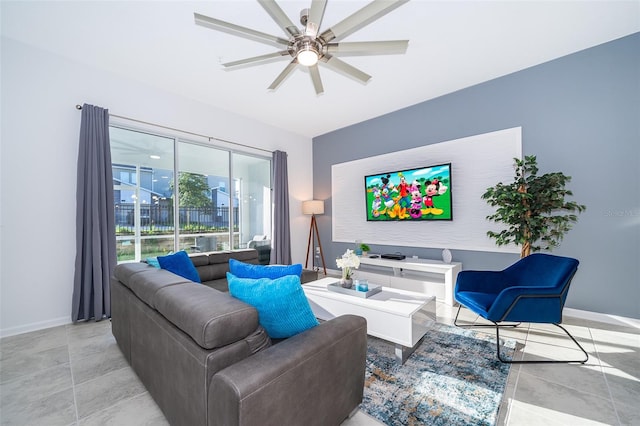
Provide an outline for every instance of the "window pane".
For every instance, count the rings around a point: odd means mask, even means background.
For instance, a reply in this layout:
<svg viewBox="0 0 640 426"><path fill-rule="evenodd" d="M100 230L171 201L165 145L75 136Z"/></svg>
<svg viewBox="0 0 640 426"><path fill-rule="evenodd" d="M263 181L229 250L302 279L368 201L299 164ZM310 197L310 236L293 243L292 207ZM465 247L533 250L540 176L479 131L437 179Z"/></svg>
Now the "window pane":
<svg viewBox="0 0 640 426"><path fill-rule="evenodd" d="M178 175L179 217L179 249L195 252L226 250L230 249L229 236L229 228L230 224L229 209L231 205L237 205L237 201L230 196L229 179L229 152L209 147L180 141L178 145L178 157L179 171Z"/></svg>
<svg viewBox="0 0 640 426"><path fill-rule="evenodd" d="M248 247L271 246L271 193L270 188L271 162L268 158L232 153L228 150L112 126L110 130L111 142L118 261L139 261L147 257L161 255L177 250L192 252L217 251ZM176 156L178 166L177 179L173 179ZM230 177L230 158L232 158L233 177ZM268 250L261 255L268 262Z"/></svg>
<svg viewBox="0 0 640 426"><path fill-rule="evenodd" d="M271 160L269 159L234 153L232 157L232 170L234 182L234 195L239 201L239 214L238 233L239 237L234 243L234 248L242 248L250 246L270 246L271 242ZM261 240L250 244L251 240Z"/></svg>
<svg viewBox="0 0 640 426"><path fill-rule="evenodd" d="M110 138L114 183L114 203L116 227L117 262L128 261L138 261L147 257L168 253L174 250L174 226L172 204L173 156L173 139L110 126Z"/></svg>

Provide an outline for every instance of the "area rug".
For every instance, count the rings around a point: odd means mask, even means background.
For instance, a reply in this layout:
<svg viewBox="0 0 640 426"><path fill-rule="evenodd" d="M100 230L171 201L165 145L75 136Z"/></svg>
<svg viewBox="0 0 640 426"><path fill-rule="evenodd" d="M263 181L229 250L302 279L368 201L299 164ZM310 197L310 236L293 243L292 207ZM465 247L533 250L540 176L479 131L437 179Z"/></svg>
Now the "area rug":
<svg viewBox="0 0 640 426"><path fill-rule="evenodd" d="M495 335L436 323L427 333L420 345L403 365L398 365L395 360L394 345L374 337L368 337L368 348L364 395L361 410L389 426L406 425L494 425L497 420L498 411L509 373L509 364L502 363L496 358ZM512 359L516 341L502 341L501 352L504 358Z"/></svg>

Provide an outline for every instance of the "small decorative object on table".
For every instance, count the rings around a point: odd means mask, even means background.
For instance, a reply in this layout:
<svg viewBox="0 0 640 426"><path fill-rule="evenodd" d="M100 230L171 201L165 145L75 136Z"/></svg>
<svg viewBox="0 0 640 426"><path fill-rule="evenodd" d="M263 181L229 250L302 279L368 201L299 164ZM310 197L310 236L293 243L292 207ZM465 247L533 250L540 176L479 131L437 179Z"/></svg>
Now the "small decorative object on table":
<svg viewBox="0 0 640 426"><path fill-rule="evenodd" d="M368 281L369 280L364 279L362 280L356 280L355 288L357 291L366 292L369 290Z"/></svg>
<svg viewBox="0 0 640 426"><path fill-rule="evenodd" d="M382 286L374 284L367 284L368 290L366 291L358 290L356 285L352 288L345 288L338 282L327 284L327 290L333 292L341 293L347 295L365 299L370 297L382 291Z"/></svg>
<svg viewBox="0 0 640 426"><path fill-rule="evenodd" d="M353 250L347 249L340 259L336 259L336 263L339 268L342 269L342 277L340 283L343 287L347 288L351 288L353 281L352 279L354 270L358 268L360 264L360 260Z"/></svg>
<svg viewBox="0 0 640 426"><path fill-rule="evenodd" d="M360 248L362 252L362 256L367 256L369 251L370 251L370 247L366 244L365 243L361 243L360 246Z"/></svg>
<svg viewBox="0 0 640 426"><path fill-rule="evenodd" d="M451 263L452 259L452 254L450 250L445 248L442 252L442 258L444 263L449 264Z"/></svg>
<svg viewBox="0 0 640 426"><path fill-rule="evenodd" d="M354 251L357 256L361 256L362 254L361 244L361 240L356 240L355 243Z"/></svg>
<svg viewBox="0 0 640 426"><path fill-rule="evenodd" d="M353 279L349 278L342 278L340 282L340 283L342 286L342 287L350 289L353 285Z"/></svg>

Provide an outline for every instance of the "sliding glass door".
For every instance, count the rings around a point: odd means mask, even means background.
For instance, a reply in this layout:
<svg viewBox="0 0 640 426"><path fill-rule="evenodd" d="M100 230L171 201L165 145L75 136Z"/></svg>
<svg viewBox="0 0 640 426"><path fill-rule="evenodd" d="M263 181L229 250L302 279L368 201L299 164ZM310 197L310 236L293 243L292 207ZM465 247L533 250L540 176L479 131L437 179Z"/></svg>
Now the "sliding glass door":
<svg viewBox="0 0 640 426"><path fill-rule="evenodd" d="M250 155L191 141L119 127L111 126L110 132L113 174L118 262L140 260L181 250L191 253L246 248L251 240L260 240L259 246L271 245L271 158Z"/></svg>
<svg viewBox="0 0 640 426"><path fill-rule="evenodd" d="M229 249L230 228L234 223L234 206L237 212L237 202L230 193L229 182L229 151L183 142L178 142L178 215L180 223L179 236L179 246L182 250L203 252Z"/></svg>
<svg viewBox="0 0 640 426"><path fill-rule="evenodd" d="M271 160L237 153L232 153L232 170L234 178L234 186L233 190L235 197L239 202L238 207L239 213L238 222L238 237L233 243L233 248L246 248L251 240L256 240L256 245L271 245L271 231L272 227L271 220Z"/></svg>
<svg viewBox="0 0 640 426"><path fill-rule="evenodd" d="M119 262L143 259L147 257L167 253L174 250L174 213L172 208L174 156L174 139L114 127L110 127L110 138L113 172L117 257Z"/></svg>

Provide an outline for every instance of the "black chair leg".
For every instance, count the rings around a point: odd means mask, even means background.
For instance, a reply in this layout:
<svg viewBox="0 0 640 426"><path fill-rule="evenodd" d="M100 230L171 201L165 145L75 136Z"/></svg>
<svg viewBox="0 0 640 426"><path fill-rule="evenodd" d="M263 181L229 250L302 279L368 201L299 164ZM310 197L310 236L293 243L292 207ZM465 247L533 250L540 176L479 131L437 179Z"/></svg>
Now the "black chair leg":
<svg viewBox="0 0 640 426"><path fill-rule="evenodd" d="M522 323L520 322L513 324L497 324L493 321L492 320L493 324L468 324L462 325L457 323L458 318L462 305L459 304L459 307L456 315L454 319L454 325L457 327L464 328L485 327L483 328L496 326L499 327L516 327L518 326Z"/></svg>
<svg viewBox="0 0 640 426"><path fill-rule="evenodd" d="M499 327L497 323L493 323L496 325L497 352L497 356L500 361L504 363L515 364L540 364L563 363L578 363L583 364L588 361L589 357L588 354L575 338L563 327L561 325L554 323L552 324L563 330L571 339L583 353L586 357L582 360L524 360L516 361L503 359L500 353L499 339Z"/></svg>
<svg viewBox="0 0 640 426"><path fill-rule="evenodd" d="M458 317L462 306L460 304L454 321L454 325L461 328L484 327L495 327L496 331L496 341L497 357L501 362L511 364L532 364L539 363L537 364L554 363L579 363L583 364L588 361L588 354L575 338L563 327L559 324L551 323L564 331L584 354L585 358L582 360L530 360L526 361L524 360L516 361L504 359L501 355L500 350L500 343L499 331L500 327L516 327L522 323L510 324L500 324L492 320L493 325L487 324L479 324L461 325L457 323Z"/></svg>

